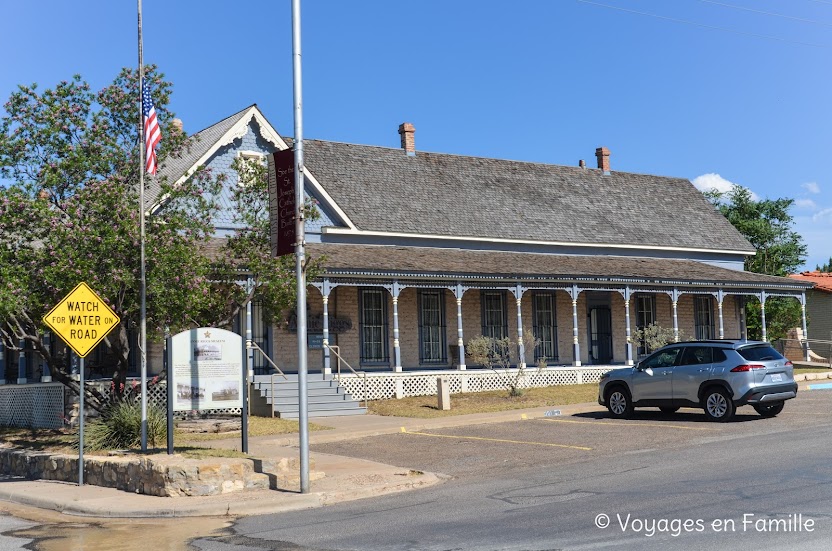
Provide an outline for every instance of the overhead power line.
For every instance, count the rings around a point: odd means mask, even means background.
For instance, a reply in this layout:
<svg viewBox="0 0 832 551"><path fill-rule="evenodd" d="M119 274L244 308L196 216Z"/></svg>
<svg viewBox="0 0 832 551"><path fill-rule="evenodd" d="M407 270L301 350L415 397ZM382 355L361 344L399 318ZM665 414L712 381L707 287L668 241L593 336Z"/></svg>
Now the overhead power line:
<svg viewBox="0 0 832 551"><path fill-rule="evenodd" d="M811 19L807 19L794 16L761 10L720 2L713 0L698 0L701 2L723 7L769 16L782 18L795 21L826 26L832 26L832 23L824 22Z"/></svg>
<svg viewBox="0 0 832 551"><path fill-rule="evenodd" d="M618 11L670 21L718 31L768 40L795 44L820 48L828 48L828 45L793 40L780 37L736 30L724 27L715 26L677 18L615 6L587 0L577 0L578 2Z"/></svg>

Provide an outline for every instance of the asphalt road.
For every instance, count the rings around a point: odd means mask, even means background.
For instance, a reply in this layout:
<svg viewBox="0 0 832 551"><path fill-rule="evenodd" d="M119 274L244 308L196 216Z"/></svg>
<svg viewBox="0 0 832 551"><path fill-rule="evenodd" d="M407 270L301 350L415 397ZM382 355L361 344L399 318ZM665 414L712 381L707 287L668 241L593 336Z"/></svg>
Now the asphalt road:
<svg viewBox="0 0 832 551"><path fill-rule="evenodd" d="M443 472L454 478L434 488L293 513L245 518L234 526L234 535L194 540L191 544L204 551L230 551L272 549L439 550L666 549L829 549L832 532L832 463L829 452L832 435L832 391L808 391L789 403L779 418L762 419L749 408L742 408L734 423L709 424L702 413L689 409L670 416L648 409L625 421L611 420L600 411L582 415L457 428L426 433L389 435L318 446L314 450L368 458L415 469Z"/></svg>
<svg viewBox="0 0 832 551"><path fill-rule="evenodd" d="M31 527L33 524L17 518L0 513L0 551L23 551L28 548L24 547L32 542L33 539L18 537L8 534L10 532Z"/></svg>

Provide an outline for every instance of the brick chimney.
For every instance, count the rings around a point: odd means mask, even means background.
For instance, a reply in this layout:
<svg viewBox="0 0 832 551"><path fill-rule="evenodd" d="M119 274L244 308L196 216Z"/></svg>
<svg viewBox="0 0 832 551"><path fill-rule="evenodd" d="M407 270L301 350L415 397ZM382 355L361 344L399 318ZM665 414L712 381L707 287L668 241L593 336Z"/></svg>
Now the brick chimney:
<svg viewBox="0 0 832 551"><path fill-rule="evenodd" d="M406 152L407 156L415 156L416 152L415 147L415 128L412 123L405 122L400 125L398 131L401 138L401 146Z"/></svg>
<svg viewBox="0 0 832 551"><path fill-rule="evenodd" d="M598 168L602 170L604 174L610 174L610 151L605 147L596 148L596 152L597 164Z"/></svg>

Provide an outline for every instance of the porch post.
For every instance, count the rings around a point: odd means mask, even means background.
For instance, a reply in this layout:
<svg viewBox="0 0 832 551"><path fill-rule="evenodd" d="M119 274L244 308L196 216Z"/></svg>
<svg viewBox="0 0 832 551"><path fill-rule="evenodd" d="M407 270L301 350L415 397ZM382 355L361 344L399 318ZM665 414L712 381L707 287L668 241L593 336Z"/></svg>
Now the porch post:
<svg viewBox="0 0 832 551"><path fill-rule="evenodd" d="M679 342L680 340L679 334L678 317L678 310L677 308L679 296L679 292L677 288L673 288L671 296L672 300L673 331L674 335L674 342Z"/></svg>
<svg viewBox="0 0 832 551"><path fill-rule="evenodd" d="M767 296L765 291L761 291L760 295L761 311L761 321L762 341L767 342L766 322L765 307L765 303Z"/></svg>
<svg viewBox="0 0 832 551"><path fill-rule="evenodd" d="M517 311L517 321L518 343L518 362L520 369L524 369L526 365L525 347L523 339L522 308L521 309L523 291L525 291L519 283L516 286L515 292Z"/></svg>
<svg viewBox="0 0 832 551"><path fill-rule="evenodd" d="M801 294L800 300L801 306L802 324L804 343L802 343L803 347L804 355L804 360L808 362L810 358L808 340L807 326L806 309L806 294L804 290Z"/></svg>
<svg viewBox="0 0 832 551"><path fill-rule="evenodd" d="M17 384L27 384L27 361L25 351L25 340L19 340L20 351L18 355L18 373Z"/></svg>
<svg viewBox="0 0 832 551"><path fill-rule="evenodd" d="M393 327L394 363L394 372L402 372L399 334L398 303L398 298L400 291L399 285L397 281L394 281L392 287L393 319Z"/></svg>
<svg viewBox="0 0 832 551"><path fill-rule="evenodd" d="M4 384L6 383L5 378L5 373L6 361L5 356L6 350L1 340L0 342L0 385Z"/></svg>
<svg viewBox="0 0 832 551"><path fill-rule="evenodd" d="M41 360L41 382L44 383L48 382L52 382L51 372L49 368L48 362L43 357ZM43 343L45 348L51 349L51 332L45 332L43 338Z"/></svg>
<svg viewBox="0 0 832 551"><path fill-rule="evenodd" d="M466 370L465 357L465 353L463 335L462 306L463 289L461 284L458 283L454 292L457 306L457 323L458 343L457 341L459 358L458 370Z"/></svg>
<svg viewBox="0 0 832 551"><path fill-rule="evenodd" d="M325 278L321 287L323 307L322 322L323 359L324 365L324 376L331 374L331 369L329 343L328 303L329 295L331 290L329 279Z"/></svg>
<svg viewBox="0 0 832 551"><path fill-rule="evenodd" d="M723 311L724 291L720 288L717 293L718 307L719 331L719 339L722 340L724 339L724 322Z"/></svg>
<svg viewBox="0 0 832 551"><path fill-rule="evenodd" d="M572 300L573 324L573 365L577 367L581 366L580 354L579 335L577 304L578 296L580 292L577 286L573 284L570 293Z"/></svg>
<svg viewBox="0 0 832 551"><path fill-rule="evenodd" d="M634 365L632 346L632 341L630 309L631 290L629 286L626 286L624 292L625 318L626 342L626 361L627 365Z"/></svg>

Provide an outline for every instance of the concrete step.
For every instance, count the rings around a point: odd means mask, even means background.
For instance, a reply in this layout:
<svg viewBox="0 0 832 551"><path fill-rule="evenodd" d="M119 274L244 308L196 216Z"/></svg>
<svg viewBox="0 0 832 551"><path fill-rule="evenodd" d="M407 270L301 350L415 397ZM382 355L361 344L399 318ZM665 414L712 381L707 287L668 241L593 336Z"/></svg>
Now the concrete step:
<svg viewBox="0 0 832 551"><path fill-rule="evenodd" d="M275 387L273 393L271 388L259 389L254 390L264 397L268 397L273 395L279 397L297 397L299 391L297 387L292 388L286 387ZM307 388L307 396L319 395L323 396L328 395L345 394L343 387L329 387L325 388Z"/></svg>
<svg viewBox="0 0 832 551"><path fill-rule="evenodd" d="M328 403L333 402L337 403L342 402L354 402L353 398L350 395L341 393L336 395L311 395L307 396L307 401L309 404ZM278 407L282 405L297 406L298 402L298 396L296 395L292 397L283 397L279 396L273 397L264 396L267 403L274 404Z"/></svg>
<svg viewBox="0 0 832 551"><path fill-rule="evenodd" d="M272 375L254 375L252 382L257 383L269 383L273 378L275 382L281 381L296 382L298 379L298 374L293 374L289 373L284 376L277 374L272 377ZM320 373L309 373L306 380L310 382L315 381L327 381L335 379L331 374L325 376Z"/></svg>
<svg viewBox="0 0 832 551"><path fill-rule="evenodd" d="M360 408L345 410L317 410L308 412L308 417L312 418L321 417L356 415L362 415L366 414L366 408ZM279 412L279 417L286 419L298 419L299 415L297 410L291 411L288 410Z"/></svg>
<svg viewBox="0 0 832 551"><path fill-rule="evenodd" d="M283 388L291 388L296 389L300 386L297 381L285 382L287 381L279 381L275 380L274 385L270 382L263 383L261 382L255 382L254 386L259 390L271 389L272 387L276 389ZM339 386L337 381L329 380L331 381L309 381L307 384L307 388L311 389L324 388L336 388Z"/></svg>

